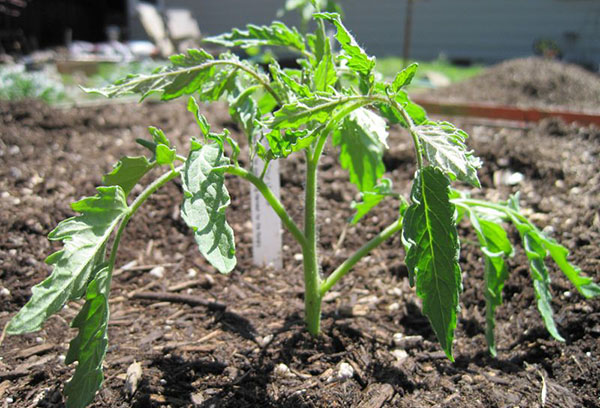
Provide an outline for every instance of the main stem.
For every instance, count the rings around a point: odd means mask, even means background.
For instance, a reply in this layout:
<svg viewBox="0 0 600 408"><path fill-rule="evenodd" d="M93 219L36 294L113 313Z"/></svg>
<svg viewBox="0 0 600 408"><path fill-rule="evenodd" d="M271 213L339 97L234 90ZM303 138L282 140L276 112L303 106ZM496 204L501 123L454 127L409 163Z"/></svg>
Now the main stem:
<svg viewBox="0 0 600 408"><path fill-rule="evenodd" d="M314 336L318 336L320 332L321 308L320 279L317 249L317 235L316 220L317 208L316 203L317 183L318 155L312 155L307 152L306 159L306 178L305 197L304 220L304 232L303 259L305 290L305 323L310 334Z"/></svg>

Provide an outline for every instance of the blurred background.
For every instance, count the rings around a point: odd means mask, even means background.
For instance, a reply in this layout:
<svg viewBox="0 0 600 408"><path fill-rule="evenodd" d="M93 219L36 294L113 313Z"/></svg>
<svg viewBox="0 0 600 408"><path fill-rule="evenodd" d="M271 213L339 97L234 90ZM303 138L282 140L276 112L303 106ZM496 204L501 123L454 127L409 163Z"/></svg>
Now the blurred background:
<svg viewBox="0 0 600 408"><path fill-rule="evenodd" d="M304 29L310 29L309 18L311 6L309 0L218 0L0 0L0 75L7 86L7 76L44 69L52 76L54 66L58 75L75 75L74 79L62 77L62 82L98 86L115 79L124 72L140 72L156 66L154 62L190 47L202 46L202 36L215 35L249 23L266 24L276 18ZM600 63L600 0L376 0L320 0L325 6L343 12L346 26L350 28L367 52L378 57L378 69L384 76L392 76L410 60L422 62L421 76L415 85L425 87L439 87L479 74L484 66L511 59L534 56L576 64L597 73ZM279 53L279 59L293 62L294 56Z"/></svg>

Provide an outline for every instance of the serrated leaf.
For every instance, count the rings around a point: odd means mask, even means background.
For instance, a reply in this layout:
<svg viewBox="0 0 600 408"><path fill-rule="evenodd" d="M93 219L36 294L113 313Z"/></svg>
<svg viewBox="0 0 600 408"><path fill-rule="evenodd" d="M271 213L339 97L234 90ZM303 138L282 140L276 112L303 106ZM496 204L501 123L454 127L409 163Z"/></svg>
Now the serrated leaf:
<svg viewBox="0 0 600 408"><path fill-rule="evenodd" d="M193 113L197 124L203 136L207 136L210 131L210 125L207 120L205 116L200 113L200 108L197 102L194 97L189 97L187 108L189 112Z"/></svg>
<svg viewBox="0 0 600 408"><path fill-rule="evenodd" d="M229 273L236 265L234 236L233 231L226 221L225 210L230 203L230 198L224 183L224 175L220 172L214 170L228 164L229 160L224 156L222 147L217 144L209 144L191 152L182 171L182 184L185 196L181 209L182 218L194 232L194 236L200 251L210 264L222 273Z"/></svg>
<svg viewBox="0 0 600 408"><path fill-rule="evenodd" d="M303 52L305 48L303 37L295 28L290 28L281 22L275 21L269 26L259 26L251 24L247 25L247 30L232 29L232 32L223 34L217 36L205 38L204 41L222 45L226 47L238 47L247 48L259 46L285 46Z"/></svg>
<svg viewBox="0 0 600 408"><path fill-rule="evenodd" d="M353 102L357 103L355 99L343 96L337 97L329 97L318 95L313 97L301 99L287 104L275 112L273 118L266 124L272 129L297 128L312 121L318 122L322 124L327 122L334 117L339 110L343 109Z"/></svg>
<svg viewBox="0 0 600 408"><path fill-rule="evenodd" d="M204 82L213 77L214 73L214 68L217 64L211 55L202 50L188 50L187 54L181 54L170 57L171 64L165 67L161 67L150 74L140 74L130 75L102 89L84 89L88 92L98 94L108 97L114 97L133 94L140 94L142 99L153 93L162 93L161 99L169 100L185 94L191 94L198 90Z"/></svg>
<svg viewBox="0 0 600 408"><path fill-rule="evenodd" d="M406 262L412 284L415 280L417 296L423 299L423 312L429 319L439 342L449 359L453 361L452 352L452 343L457 322L458 302L459 294L462 288L460 267L458 263L459 253L459 243L454 216L455 207L449 200L450 191L448 178L437 168L429 166L420 170L416 175L411 194L412 205L405 211L402 238L406 251Z"/></svg>
<svg viewBox="0 0 600 408"><path fill-rule="evenodd" d="M124 192L119 186L97 187L98 192L97 196L85 198L73 204L72 209L82 214L63 221L48 235L50 240L62 240L64 244L63 249L49 256L45 262L53 266L52 274L32 289L33 295L24 307L13 317L8 326L7 334L19 334L38 330L47 318L61 309L67 301L80 298L84 293L88 282L93 278L99 264L103 262L105 246L113 230L128 210Z"/></svg>
<svg viewBox="0 0 600 408"><path fill-rule="evenodd" d="M222 66L218 69L216 69L213 75L205 80L198 91L199 100L211 102L218 101L225 93L229 91L235 86L234 82L240 72L235 66ZM226 54L221 57L226 58L237 62L237 57L227 54ZM243 64L247 62L240 61Z"/></svg>
<svg viewBox="0 0 600 408"><path fill-rule="evenodd" d="M383 178L380 183L373 188L373 191L366 191L361 193L361 202L352 202L351 207L356 211L351 221L352 224L356 224L361 219L377 205L387 196L392 194L391 188L392 186L391 179Z"/></svg>
<svg viewBox="0 0 600 408"><path fill-rule="evenodd" d="M266 154L266 158L273 159L285 158L292 153L305 149L310 146L318 134L318 131L299 130L283 129L281 130L274 130L266 134L266 136L270 149Z"/></svg>
<svg viewBox="0 0 600 408"><path fill-rule="evenodd" d="M272 112L279 104L272 94L268 92L264 92L257 100L257 105L259 112L259 116L265 115Z"/></svg>
<svg viewBox="0 0 600 408"><path fill-rule="evenodd" d="M444 170L451 178L455 178L477 187L481 187L477 175L477 169L482 165L481 161L465 146L465 141L468 136L465 132L446 122L431 122L416 127L414 131L421 141L424 154L427 159L432 165L437 166Z"/></svg>
<svg viewBox="0 0 600 408"><path fill-rule="evenodd" d="M392 84L392 92L396 93L401 90L401 88L410 84L416 73L418 68L418 63L412 63L397 74Z"/></svg>
<svg viewBox="0 0 600 408"><path fill-rule="evenodd" d="M328 92L330 86L334 86L337 81L337 76L335 68L335 64L333 60L333 56L330 53L320 60L315 70L314 81L316 91Z"/></svg>
<svg viewBox="0 0 600 408"><path fill-rule="evenodd" d="M468 211L471 222L477 234L480 245L484 254L485 264L484 273L484 277L486 288L485 292L486 306L486 339L491 356L496 356L496 348L494 331L495 327L495 309L502 304L502 292L505 282L508 277L508 269L504 257L513 255L513 248L503 227L499 224L479 217L476 211L470 210Z"/></svg>
<svg viewBox="0 0 600 408"><path fill-rule="evenodd" d="M541 236L542 244L559 267L571 282L584 297L589 298L600 296L600 286L593 282L592 278L582 275L581 269L569 262L567 258L569 254L569 250L552 239Z"/></svg>
<svg viewBox="0 0 600 408"><path fill-rule="evenodd" d="M340 127L334 131L332 139L334 146L340 146L340 162L343 168L349 171L350 180L361 192L372 191L385 171L383 160L383 153L387 145L387 138L388 134L385 121L376 114L364 108L359 108L345 117Z"/></svg>
<svg viewBox="0 0 600 408"><path fill-rule="evenodd" d="M315 67L314 72L314 84L317 91L327 92L330 86L333 86L337 81L336 67L331 49L331 44L329 38L325 36L323 30L317 30L314 46L315 50L315 58L312 62Z"/></svg>
<svg viewBox="0 0 600 408"><path fill-rule="evenodd" d="M72 378L65 386L64 391L67 398L66 408L83 408L93 401L96 392L100 387L103 381L103 374L102 363L107 350L108 342L107 330L109 317L108 297L110 289L109 267L105 266L96 274L94 279L88 285L85 297L86 301L72 323L72 327L79 329L78 335L72 340L65 361L67 365L77 361L78 365Z"/></svg>
<svg viewBox="0 0 600 408"><path fill-rule="evenodd" d="M530 265L530 273L536 295L537 306L548 332L557 340L564 341L564 339L559 333L554 320L551 304L551 296L550 286L551 280L547 269L544 260L547 255L547 251L544 247L542 238L533 226L521 220L513 214L509 213L512 221L520 235L522 243Z"/></svg>
<svg viewBox="0 0 600 408"><path fill-rule="evenodd" d="M102 180L105 185L110 186L120 186L127 196L140 179L153 167L146 157L142 156L137 157L124 157L120 159L111 172L105 175Z"/></svg>
<svg viewBox="0 0 600 408"><path fill-rule="evenodd" d="M276 61L273 61L269 66L270 71L273 78L276 83L280 85L291 98L292 99L308 98L312 96L312 93L309 87L296 81L284 72Z"/></svg>
<svg viewBox="0 0 600 408"><path fill-rule="evenodd" d="M413 102L403 90L397 92L395 99L398 103L405 111L411 119L413 123L412 124L417 126L426 122L427 118L426 111L419 105ZM377 104L377 106L383 116L393 123L397 123L406 128L410 127L401 114L397 110L386 104ZM378 93L385 95L385 84L376 84L375 88Z"/></svg>
<svg viewBox="0 0 600 408"><path fill-rule="evenodd" d="M260 115L258 106L252 95L253 93L253 88L244 88L243 84L236 80L236 83L232 90L228 93L227 99L230 105L229 108L229 112L231 116L240 126L248 138L248 142L250 146L253 146L255 142L255 134L260 127L257 121Z"/></svg>
<svg viewBox="0 0 600 408"><path fill-rule="evenodd" d="M170 142L162 130L153 126L149 126L148 130L151 135L153 138L154 143L157 145L161 144L166 146L168 147L171 145Z"/></svg>
<svg viewBox="0 0 600 408"><path fill-rule="evenodd" d="M170 165L174 162L176 155L176 150L167 146L168 145L160 144L156 148L156 162L160 165Z"/></svg>
<svg viewBox="0 0 600 408"><path fill-rule="evenodd" d="M337 13L330 13L324 12L322 13L314 13L314 17L326 20L335 25L337 29L335 36L344 52L342 58L346 59L348 67L361 75L366 77L370 76L375 65L375 60L373 57L369 57L365 52L358 44L354 38L343 24L340 15Z"/></svg>

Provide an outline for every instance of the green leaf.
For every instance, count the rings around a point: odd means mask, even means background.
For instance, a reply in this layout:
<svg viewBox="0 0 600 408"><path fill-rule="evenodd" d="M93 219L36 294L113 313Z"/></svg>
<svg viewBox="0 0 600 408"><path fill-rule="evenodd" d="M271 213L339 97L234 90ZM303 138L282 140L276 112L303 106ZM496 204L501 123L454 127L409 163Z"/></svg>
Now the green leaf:
<svg viewBox="0 0 600 408"><path fill-rule="evenodd" d="M600 296L600 286L593 282L592 278L582 275L581 269L570 263L567 258L569 254L568 249L553 240L542 235L541 238L542 244L562 271L582 295L587 298L591 298L596 296Z"/></svg>
<svg viewBox="0 0 600 408"><path fill-rule="evenodd" d="M422 169L416 175L411 194L412 205L405 211L402 238L406 251L406 262L412 284L416 277L416 294L423 299L423 312L429 319L440 343L448 358L453 361L452 352L452 343L457 322L458 302L459 294L462 288L460 267L458 263L459 253L459 243L454 216L455 208L449 200L450 191L448 178L437 168L429 166Z"/></svg>
<svg viewBox="0 0 600 408"><path fill-rule="evenodd" d="M153 138L154 143L157 145L161 144L170 147L170 141L167 139L162 130L152 126L148 127L149 132Z"/></svg>
<svg viewBox="0 0 600 408"><path fill-rule="evenodd" d="M190 96L187 107L188 111L194 114L195 119L198 126L203 136L207 136L210 131L210 126L205 116L200 113L200 109L198 104L194 97Z"/></svg>
<svg viewBox="0 0 600 408"><path fill-rule="evenodd" d="M233 231L226 221L225 210L230 203L230 198L224 183L224 175L220 172L215 170L228 164L229 160L224 156L222 147L217 144L209 144L191 152L185 164L182 174L183 188L185 196L181 210L182 218L194 232L195 239L199 246L200 251L210 264L222 273L229 273L236 265L234 236Z"/></svg>
<svg viewBox="0 0 600 408"><path fill-rule="evenodd" d="M306 98L311 97L312 93L309 87L303 84L297 82L282 70L277 62L273 61L269 66L271 74L276 83L277 83L285 90L288 95L293 97L293 99Z"/></svg>
<svg viewBox="0 0 600 408"><path fill-rule="evenodd" d="M275 112L273 119L266 124L273 129L296 128L309 122L314 121L321 123L325 123L331 119L338 108L343 106L351 101L348 97L343 97L331 98L320 96L315 97L300 99L296 101L286 104L280 109Z"/></svg>
<svg viewBox="0 0 600 408"><path fill-rule="evenodd" d="M278 105L277 101L272 94L268 92L265 92L258 98L257 103L259 111L259 115L265 115L272 112Z"/></svg>
<svg viewBox="0 0 600 408"><path fill-rule="evenodd" d="M508 269L504 258L513 254L513 248L503 227L497 223L480 217L478 213L473 210L468 210L470 220L477 234L480 245L484 254L485 264L484 274L486 289L485 293L486 305L486 339L491 356L496 356L495 334L494 336L495 322L495 309L502 304L502 292L505 282L508 277Z"/></svg>
<svg viewBox="0 0 600 408"><path fill-rule="evenodd" d="M257 122L257 120L260 115L258 105L252 96L254 91L253 88L248 88L244 89L244 85L240 81L236 81L235 86L228 94L229 112L231 116L240 126L245 134L248 138L248 142L252 147L255 142L255 133L259 130L260 126Z"/></svg>
<svg viewBox="0 0 600 408"><path fill-rule="evenodd" d="M156 162L160 165L170 165L174 162L176 155L176 150L169 147L163 144L159 144L156 148Z"/></svg>
<svg viewBox="0 0 600 408"><path fill-rule="evenodd" d="M323 30L317 30L314 46L315 50L315 58L312 62L315 67L314 76L314 84L317 91L327 92L329 87L334 85L337 81L336 67L331 49L331 44L328 37L325 36Z"/></svg>
<svg viewBox="0 0 600 408"><path fill-rule="evenodd" d="M269 26L259 26L251 24L247 25L247 30L232 29L232 32L223 34L217 36L205 38L204 41L222 45L226 47L233 47L238 46L243 48L247 48L259 46L283 46L295 49L301 52L305 51L305 44L302 35L294 28L290 28L281 22L275 21Z"/></svg>
<svg viewBox="0 0 600 408"><path fill-rule="evenodd" d="M333 57L330 53L322 58L315 69L314 79L315 89L322 92L329 92L329 87L333 86L337 81L337 74L335 69L335 65Z"/></svg>
<svg viewBox="0 0 600 408"><path fill-rule="evenodd" d="M583 275L581 269L570 263L567 258L569 254L568 249L558 243L554 240L547 237L540 231L533 224L527 220L519 218L515 214L507 213L510 217L513 223L518 223L522 229L536 236L537 239L565 275L584 297L589 298L600 295L600 287L589 277ZM519 197L519 192L511 196L507 204L507 208L520 214Z"/></svg>
<svg viewBox="0 0 600 408"><path fill-rule="evenodd" d="M349 171L350 180L361 192L372 191L385 171L383 160L383 153L387 145L387 138L388 134L385 121L379 116L365 108L359 108L345 117L341 125L333 134L333 146L340 146L340 162L343 168Z"/></svg>
<svg viewBox="0 0 600 408"><path fill-rule="evenodd" d="M529 261L530 269L530 274L533 281L534 289L536 294L537 306L548 332L557 340L564 341L564 338L559 334L553 317L553 313L551 305L551 296L550 286L551 280L548 271L544 262L547 252L544 246L542 237L533 225L520 219L513 214L509 212L512 221L519 233L522 241L525 252Z"/></svg>
<svg viewBox="0 0 600 408"><path fill-rule="evenodd" d="M417 126L427 121L426 111L419 105L413 102L404 91L401 90L396 93L395 99L400 105L412 120L413 124ZM410 127L402 116L397 110L386 104L377 104L377 108L380 110L381 114L391 122L395 124L397 123L406 128ZM376 84L376 92L385 95L385 84Z"/></svg>
<svg viewBox="0 0 600 408"><path fill-rule="evenodd" d="M344 52L342 58L346 59L349 68L366 77L370 76L375 65L375 60L373 57L369 57L365 52L358 44L354 38L342 23L340 15L337 13L330 13L324 12L322 13L315 13L314 17L326 20L335 25L337 29L337 32L335 36Z"/></svg>
<svg viewBox="0 0 600 408"><path fill-rule="evenodd" d="M88 282L93 279L98 266L104 261L105 246L113 230L128 210L124 192L119 186L97 187L98 192L97 196L85 198L73 204L71 209L82 214L63 221L48 235L50 240L61 240L65 243L63 249L49 256L45 262L53 266L52 274L32 289L33 295L26 305L13 317L8 326L7 334L19 334L38 330L49 316L61 310L67 301L80 298L84 293Z"/></svg>
<svg viewBox="0 0 600 408"><path fill-rule="evenodd" d="M241 72L236 66L220 66L210 78L206 78L198 92L199 100L213 102L219 100L223 95L234 87L234 82ZM226 60L250 66L247 62L238 60L237 56L230 54L223 54L220 59Z"/></svg>
<svg viewBox="0 0 600 408"><path fill-rule="evenodd" d="M356 212L351 221L352 224L356 224L361 219L377 205L387 196L393 195L391 188L392 186L391 179L383 178L380 183L373 188L373 191L369 191L361 192L361 202L352 202L351 206Z"/></svg>
<svg viewBox="0 0 600 408"><path fill-rule="evenodd" d="M114 97L133 94L140 94L143 99L153 93L162 93L162 100L169 100L185 94L190 94L200 89L203 83L214 76L214 67L218 64L211 55L202 50L188 50L187 54L174 55L170 59L171 64L156 70L151 74L140 74L130 75L102 89L83 89L87 92L96 93L108 97Z"/></svg>
<svg viewBox="0 0 600 408"><path fill-rule="evenodd" d="M421 141L424 154L430 163L443 169L452 179L456 178L477 187L481 187L477 176L477 169L482 165L481 161L468 150L465 144L467 134L453 125L447 122L432 122L415 127L414 131Z"/></svg>
<svg viewBox="0 0 600 408"><path fill-rule="evenodd" d="M66 408L76 408L85 407L93 401L96 391L100 389L103 379L102 363L107 350L108 342L107 330L109 317L108 299L110 288L109 267L102 267L88 286L85 297L86 301L72 323L72 327L79 329L78 335L71 342L65 361L66 365L79 361L73 376L65 386L64 391L67 398Z"/></svg>
<svg viewBox="0 0 600 408"><path fill-rule="evenodd" d="M111 172L105 175L102 180L105 185L110 186L120 186L127 196L140 179L153 167L146 157L142 156L137 157L124 157L120 159Z"/></svg>
<svg viewBox="0 0 600 408"><path fill-rule="evenodd" d="M392 84L392 91L395 93L400 92L401 88L410 84L416 73L418 68L418 63L412 63L397 74Z"/></svg>
<svg viewBox="0 0 600 408"><path fill-rule="evenodd" d="M318 131L298 130L283 129L281 130L274 130L266 134L266 136L270 149L265 158L272 159L284 158L293 153L305 149L310 146L315 139L319 132Z"/></svg>

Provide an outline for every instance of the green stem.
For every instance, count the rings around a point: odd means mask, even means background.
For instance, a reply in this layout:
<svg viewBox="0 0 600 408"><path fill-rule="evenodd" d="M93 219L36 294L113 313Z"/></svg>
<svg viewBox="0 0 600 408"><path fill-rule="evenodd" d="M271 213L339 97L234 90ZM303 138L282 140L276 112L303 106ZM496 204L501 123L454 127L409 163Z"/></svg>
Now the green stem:
<svg viewBox="0 0 600 408"><path fill-rule="evenodd" d="M222 65L230 65L247 73L260 83L269 93L271 93L280 106L282 105L282 101L279 96L271 86L269 82L256 71L245 65L236 61L228 60L210 60L210 61L194 66L155 74L141 77L140 79L128 82L128 85L135 84L155 79L159 79L165 77L174 76L191 73L209 68L213 66Z"/></svg>
<svg viewBox="0 0 600 408"><path fill-rule="evenodd" d="M319 289L321 280L319 270L317 247L317 231L316 224L317 204L316 200L317 184L318 156L314 154L311 156L307 151L305 199L304 218L304 229L305 245L303 245L303 261L305 288L305 323L310 334L314 336L318 336L320 332L321 308L321 297Z"/></svg>
<svg viewBox="0 0 600 408"><path fill-rule="evenodd" d="M264 181L247 170L237 166L228 166L224 168L227 173L238 176L252 183L260 192L279 217L284 225L302 247L305 245L305 238L303 234L291 217L289 216L279 199L272 192Z"/></svg>
<svg viewBox="0 0 600 408"><path fill-rule="evenodd" d="M468 209L472 207L481 207L491 209L499 212L505 214L507 219L511 219L510 218L509 214L515 217L521 221L537 229L527 218L518 212L507 206L496 204L481 200L466 198L457 198L449 200L454 204Z"/></svg>
<svg viewBox="0 0 600 408"><path fill-rule="evenodd" d="M388 103L393 107L401 114L407 125L409 131L414 143L416 155L417 163L417 168L422 170L423 164L422 151L420 142L415 130L416 128L412 119L410 116L394 98L388 97Z"/></svg>
<svg viewBox="0 0 600 408"><path fill-rule="evenodd" d="M129 221L143 203L156 191L168 182L179 175L183 166L181 166L164 174L149 185L144 190L134 201L130 206L119 226L112 246L109 261L109 275L108 280L110 281L115 264L117 252L123 232Z"/></svg>
<svg viewBox="0 0 600 408"><path fill-rule="evenodd" d="M342 277L346 275L357 262L365 256L372 250L390 238L396 233L402 229L402 218L400 218L390 225L356 251L352 256L347 259L330 274L320 286L320 297L324 296Z"/></svg>
<svg viewBox="0 0 600 408"><path fill-rule="evenodd" d="M360 100L356 103L348 106L340 111L331 119L329 121L326 126L320 134L318 138L312 158L317 164L324 149L325 143L330 133L338 122L343 118L355 110L361 107L373 102L369 99L363 99L365 100Z"/></svg>

